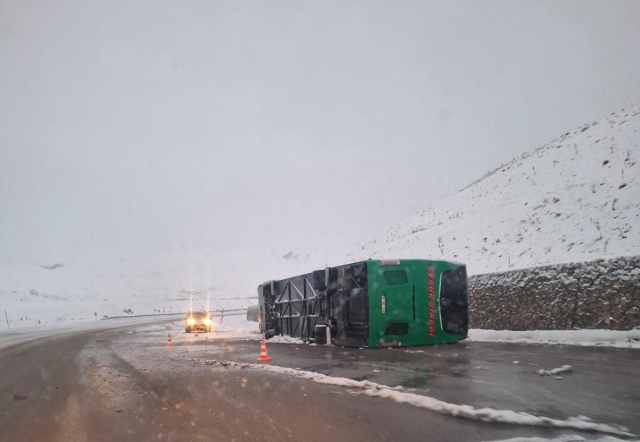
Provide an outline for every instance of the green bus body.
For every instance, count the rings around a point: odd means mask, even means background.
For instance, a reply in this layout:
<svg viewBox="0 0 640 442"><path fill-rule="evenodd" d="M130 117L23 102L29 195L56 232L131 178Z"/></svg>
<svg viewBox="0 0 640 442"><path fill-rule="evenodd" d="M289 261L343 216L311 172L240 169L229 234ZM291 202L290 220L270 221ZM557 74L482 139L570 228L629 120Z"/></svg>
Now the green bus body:
<svg viewBox="0 0 640 442"><path fill-rule="evenodd" d="M468 300L466 267L458 263L428 260L370 260L321 270L290 278L265 283L258 287L260 329L268 335L278 334L287 335L324 344L329 334L333 345L376 348L394 346L412 346L450 343L466 339L468 329Z"/></svg>
<svg viewBox="0 0 640 442"><path fill-rule="evenodd" d="M468 317L468 299L466 283L466 268L459 264L443 261L411 260L401 260L399 265L387 265L388 261L367 261L369 288L369 348L393 345L411 346L449 343L462 340L467 337ZM464 293L461 293L464 314L460 318L462 323L456 334L446 332L442 325L440 294L443 271L462 269L464 276ZM404 271L406 275L406 283L403 277L395 277L393 272ZM405 333L404 326L395 326L395 324L409 324ZM432 283L431 300L429 287L430 279ZM385 300L383 313L383 296ZM392 334L397 331L403 334Z"/></svg>

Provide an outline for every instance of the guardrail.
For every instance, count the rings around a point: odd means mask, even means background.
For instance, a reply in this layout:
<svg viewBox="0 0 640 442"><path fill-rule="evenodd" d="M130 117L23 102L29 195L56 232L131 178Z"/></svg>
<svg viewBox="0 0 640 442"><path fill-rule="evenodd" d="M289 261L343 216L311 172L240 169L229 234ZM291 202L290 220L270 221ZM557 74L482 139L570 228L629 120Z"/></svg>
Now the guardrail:
<svg viewBox="0 0 640 442"><path fill-rule="evenodd" d="M121 319L132 318L152 317L169 316L186 316L188 312L177 312L175 313L161 313L151 314L137 315L115 316L110 316L105 318L101 318L101 320ZM228 316L245 315L247 310L245 307L244 309L229 309L209 311L212 316L215 316L215 314Z"/></svg>

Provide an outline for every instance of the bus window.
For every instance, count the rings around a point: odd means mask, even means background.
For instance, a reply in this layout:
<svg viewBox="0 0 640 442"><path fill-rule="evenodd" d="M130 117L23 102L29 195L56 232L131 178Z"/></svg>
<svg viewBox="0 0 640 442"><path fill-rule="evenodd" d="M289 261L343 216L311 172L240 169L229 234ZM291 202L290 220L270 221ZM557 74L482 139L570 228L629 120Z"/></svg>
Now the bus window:
<svg viewBox="0 0 640 442"><path fill-rule="evenodd" d="M403 270L390 270L384 272L384 277L386 284L390 286L395 285L399 285L408 283L407 273Z"/></svg>
<svg viewBox="0 0 640 442"><path fill-rule="evenodd" d="M393 336L402 336L407 335L408 331L409 324L405 322L388 322L385 331L386 336L392 335Z"/></svg>

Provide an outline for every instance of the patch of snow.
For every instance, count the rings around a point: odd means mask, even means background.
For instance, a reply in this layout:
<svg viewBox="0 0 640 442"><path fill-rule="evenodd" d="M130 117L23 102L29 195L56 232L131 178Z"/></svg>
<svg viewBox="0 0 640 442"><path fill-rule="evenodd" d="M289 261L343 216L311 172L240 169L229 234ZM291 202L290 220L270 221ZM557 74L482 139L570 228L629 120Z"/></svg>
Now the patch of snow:
<svg viewBox="0 0 640 442"><path fill-rule="evenodd" d="M635 329L627 331L601 330L545 330L523 331L470 329L468 339L472 341L487 342L521 343L542 344L554 344L584 346L603 346L623 348L640 348L640 330Z"/></svg>
<svg viewBox="0 0 640 442"><path fill-rule="evenodd" d="M627 428L621 426L598 423L576 417L570 417L566 419L557 419L508 410L500 410L488 408L478 408L468 405L453 404L430 397L398 390L395 388L365 380L359 381L346 378L329 376L324 374L303 370L270 365L239 363L224 361L205 361L205 364L211 365L215 364L230 367L247 368L280 375L313 381L317 383L354 389L367 396L384 398L451 416L479 421L521 425L560 428L567 428L626 436L633 436Z"/></svg>
<svg viewBox="0 0 640 442"><path fill-rule="evenodd" d="M538 374L542 376L553 376L555 377L561 374L571 372L573 369L571 365L563 365L563 366L549 370L546 370L542 369L538 370ZM561 377L558 378L562 379Z"/></svg>
<svg viewBox="0 0 640 442"><path fill-rule="evenodd" d="M626 111L616 112L605 118L563 135L547 144L527 152L490 172L451 197L415 214L365 245L352 256L352 260L394 258L443 259L466 263L470 275L559 263L591 261L595 259L640 255L640 225L634 221L640 218L640 134L640 106L635 105Z"/></svg>
<svg viewBox="0 0 640 442"><path fill-rule="evenodd" d="M585 437L578 435L564 435L556 437L550 439L541 437L518 437L493 442L584 442L640 442L640 441L631 441L628 439L621 439L610 436L601 436L594 439L588 439Z"/></svg>
<svg viewBox="0 0 640 442"><path fill-rule="evenodd" d="M468 405L459 405L449 403L432 398L412 393L400 392L385 388L375 389L365 389L364 394L374 397L381 397L391 399L399 403L403 403L457 417L480 421L532 426L563 428L568 428L586 431L592 431L627 436L632 436L626 428L615 425L587 422L574 417L566 419L556 419L508 410L499 410L488 408L479 409Z"/></svg>
<svg viewBox="0 0 640 442"><path fill-rule="evenodd" d="M134 331L139 333L148 332L156 332L160 331L163 332L167 331L167 327L163 325L147 325L149 326L140 327L135 329Z"/></svg>
<svg viewBox="0 0 640 442"><path fill-rule="evenodd" d="M304 344L305 342L299 338L297 338L285 335L277 335L267 340L267 343L273 343L294 344Z"/></svg>

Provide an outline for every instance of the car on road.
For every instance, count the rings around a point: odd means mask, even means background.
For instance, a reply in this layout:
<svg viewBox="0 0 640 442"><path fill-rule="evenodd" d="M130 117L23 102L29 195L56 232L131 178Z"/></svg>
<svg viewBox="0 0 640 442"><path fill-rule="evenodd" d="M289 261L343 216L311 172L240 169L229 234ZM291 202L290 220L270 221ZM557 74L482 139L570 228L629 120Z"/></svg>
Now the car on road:
<svg viewBox="0 0 640 442"><path fill-rule="evenodd" d="M212 321L208 313L209 312L188 312L185 318L185 332L188 333L198 330L205 332L212 332Z"/></svg>

